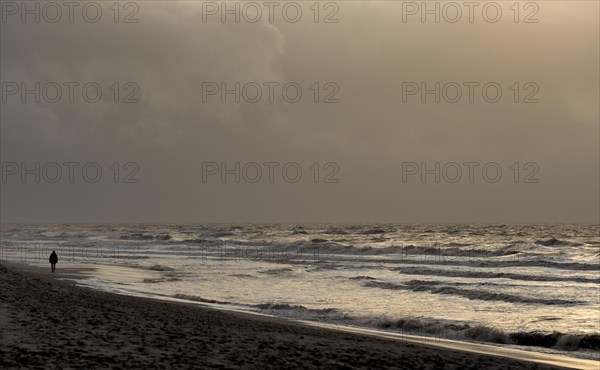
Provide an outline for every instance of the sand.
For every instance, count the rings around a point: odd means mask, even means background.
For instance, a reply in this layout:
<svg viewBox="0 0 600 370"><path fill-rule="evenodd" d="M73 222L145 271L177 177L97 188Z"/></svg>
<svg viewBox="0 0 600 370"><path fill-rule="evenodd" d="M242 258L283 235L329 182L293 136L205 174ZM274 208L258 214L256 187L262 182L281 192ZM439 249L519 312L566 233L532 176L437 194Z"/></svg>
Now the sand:
<svg viewBox="0 0 600 370"><path fill-rule="evenodd" d="M217 310L197 305L126 296L96 291L55 279L80 273L77 269L61 270L59 264L56 275L48 270L3 262L0 266L0 368L252 368L261 369L316 368L320 369L347 368L442 369L555 369L559 367L496 356L411 343L361 334L311 327L283 319Z"/></svg>

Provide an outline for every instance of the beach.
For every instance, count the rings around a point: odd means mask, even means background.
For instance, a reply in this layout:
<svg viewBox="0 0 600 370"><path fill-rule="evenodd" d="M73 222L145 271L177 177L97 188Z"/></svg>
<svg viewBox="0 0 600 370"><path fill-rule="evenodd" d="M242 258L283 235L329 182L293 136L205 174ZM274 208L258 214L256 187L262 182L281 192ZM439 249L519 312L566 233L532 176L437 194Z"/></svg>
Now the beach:
<svg viewBox="0 0 600 370"><path fill-rule="evenodd" d="M0 368L255 368L270 369L293 368L383 368L410 369L554 369L559 367L520 361L509 358L451 350L358 334L307 326L284 319L237 312L225 312L189 303L169 302L102 292L77 286L67 280L56 279L77 275L80 271L72 269L51 274L48 269L3 262L0 267L1 309Z"/></svg>

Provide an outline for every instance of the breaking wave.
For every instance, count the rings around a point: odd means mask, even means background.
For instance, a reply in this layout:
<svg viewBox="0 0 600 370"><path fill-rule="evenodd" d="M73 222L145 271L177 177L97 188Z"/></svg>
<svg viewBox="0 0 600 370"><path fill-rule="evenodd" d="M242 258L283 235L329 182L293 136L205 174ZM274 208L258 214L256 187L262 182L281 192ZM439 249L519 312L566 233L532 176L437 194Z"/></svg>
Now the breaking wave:
<svg viewBox="0 0 600 370"><path fill-rule="evenodd" d="M386 317L371 319L361 319L367 323L377 328L398 331L419 335L432 336L449 339L464 340L471 340L483 342L506 344L512 344L571 350L583 349L590 350L600 350L600 333L582 334L567 334L556 331L550 332L536 331L526 331L506 332L496 327L483 324L476 324L417 318L408 318L394 319Z"/></svg>
<svg viewBox="0 0 600 370"><path fill-rule="evenodd" d="M400 333L457 340L467 340L481 342L553 348L564 350L600 350L600 333L578 334L571 333L567 334L556 331L546 332L538 330L528 330L505 331L492 325L477 323L468 323L456 321L417 317L391 318L387 316L353 316L346 314L335 308L311 309L298 305L283 303L265 303L252 306L255 308L264 311L276 311L280 315L298 319L323 320L340 324L366 326Z"/></svg>
<svg viewBox="0 0 600 370"><path fill-rule="evenodd" d="M500 301L514 303L536 304L549 305L568 305L581 304L585 302L557 299L553 299L533 298L512 294L491 292L486 290L468 289L462 289L446 285L442 282L416 280L412 280L402 284L398 284L378 281L370 281L364 284L364 286L393 290L406 290L416 292L428 292L434 294L454 295L464 297L473 300Z"/></svg>
<svg viewBox="0 0 600 370"><path fill-rule="evenodd" d="M557 276L539 275L529 275L512 273L492 272L477 271L449 270L412 267L399 267L391 269L407 275L440 276L471 278L481 278L492 279L505 278L514 280L535 281L565 281L585 283L600 283L600 278L594 279L582 277Z"/></svg>

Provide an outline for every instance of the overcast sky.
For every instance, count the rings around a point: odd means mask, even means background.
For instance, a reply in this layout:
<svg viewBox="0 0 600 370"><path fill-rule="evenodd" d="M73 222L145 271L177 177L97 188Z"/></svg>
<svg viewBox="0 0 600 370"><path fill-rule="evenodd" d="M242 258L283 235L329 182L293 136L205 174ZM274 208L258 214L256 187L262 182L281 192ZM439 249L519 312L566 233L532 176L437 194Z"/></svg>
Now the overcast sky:
<svg viewBox="0 0 600 370"><path fill-rule="evenodd" d="M312 1L286 7L288 20L281 15L285 1L273 9L273 23L268 20L268 7L258 2L263 14L254 24L245 19L257 16L240 2L240 23L231 15L223 22L213 5L187 1L120 3L119 15L110 7L113 2L98 2L103 15L93 24L95 7L87 7L88 21L81 16L85 3L74 9L72 24L66 7L55 24L56 9L40 9L40 22L2 1L1 46L1 222L14 222L437 222L490 222L513 223L567 222L600 223L599 4L594 1L537 2L537 8L520 3L518 16L512 2L497 2L502 12L494 24L497 8L474 7L472 24L466 7L457 23L448 22L459 14L440 1L440 23L427 14L423 24L420 11L406 2L376 1L341 1L321 4L317 15ZM402 95L407 88L434 88L439 81L440 103L433 94ZM240 103L233 94L202 94L215 86L233 89L240 82ZM240 163L239 184L231 173L221 182L222 163L235 171L235 162ZM435 163L440 163L440 182L436 183L434 173L421 178L422 162L435 173ZM32 169L40 162L40 182L23 170ZM34 93L23 94L22 88L33 89L40 82L40 103ZM67 162L78 162L70 182ZM93 104L95 88L100 85L103 96ZM493 104L495 87L502 88L502 96ZM463 95L455 104L447 101L455 98L458 85ZM62 96L55 104L56 84L62 87ZM98 182L94 182L96 164L103 170ZM293 102L297 85L303 90L298 102ZM256 86L261 86L262 97L255 103ZM303 11L299 21L292 23L298 7ZM469 84L473 84L473 102L469 101ZM73 89L73 102L69 102L69 82ZM269 102L269 85L273 87L273 102ZM138 23L123 23L127 15ZM263 175L256 181L256 164ZM290 87L284 100L282 85ZM63 172L57 179L55 162ZM488 83L487 96L481 88Z"/></svg>

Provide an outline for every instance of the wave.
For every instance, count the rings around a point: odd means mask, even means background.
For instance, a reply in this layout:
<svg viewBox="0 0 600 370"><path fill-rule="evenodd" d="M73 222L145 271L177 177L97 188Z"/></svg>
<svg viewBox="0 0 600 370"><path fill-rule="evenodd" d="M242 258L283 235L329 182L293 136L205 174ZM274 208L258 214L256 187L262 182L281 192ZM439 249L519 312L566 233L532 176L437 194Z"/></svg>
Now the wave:
<svg viewBox="0 0 600 370"><path fill-rule="evenodd" d="M439 276L470 278L501 279L499 278L505 278L514 280L533 281L552 281L565 282L596 283L596 284L600 283L600 278L595 279L582 277L557 276L539 275L529 275L512 273L494 272L475 271L453 270L436 269L413 267L399 267L390 269L402 273L400 274L413 275Z"/></svg>
<svg viewBox="0 0 600 370"><path fill-rule="evenodd" d="M255 276L248 274L241 274L235 273L237 274L232 274L228 275L229 277L244 278L254 278Z"/></svg>
<svg viewBox="0 0 600 370"><path fill-rule="evenodd" d="M215 239L228 236L234 236L236 235L235 232L226 230L227 231L220 231L212 233L208 235L209 238L213 238Z"/></svg>
<svg viewBox="0 0 600 370"><path fill-rule="evenodd" d="M130 234L124 234L120 236L120 239L125 240L160 240L164 241L172 239L172 236L169 234L162 234L154 235L142 233L132 233Z"/></svg>
<svg viewBox="0 0 600 370"><path fill-rule="evenodd" d="M383 234L384 234L389 231L379 228L371 228L373 229L369 229L361 231L360 234L366 235ZM392 230L391 232L393 232Z"/></svg>
<svg viewBox="0 0 600 370"><path fill-rule="evenodd" d="M377 279L370 276L358 276L354 277L351 277L350 280L377 280Z"/></svg>
<svg viewBox="0 0 600 370"><path fill-rule="evenodd" d="M447 283L432 281L412 280L402 284L398 284L378 281L371 281L367 282L362 286L393 290L406 290L416 292L428 292L434 294L454 295L459 296L473 300L500 301L514 303L536 304L549 305L568 305L581 304L585 302L557 299L532 298L518 295L503 293L498 293L485 290L469 289L462 289L446 285Z"/></svg>
<svg viewBox="0 0 600 370"><path fill-rule="evenodd" d="M546 246L581 246L585 244L580 243L561 240L553 238L550 239L544 240L538 240L534 243L536 244Z"/></svg>
<svg viewBox="0 0 600 370"><path fill-rule="evenodd" d="M157 264L147 267L148 270L157 271L174 271L174 268L170 268L172 267Z"/></svg>
<svg viewBox="0 0 600 370"><path fill-rule="evenodd" d="M143 279L143 283L155 284L156 283L167 282L178 281L182 280L182 278L178 276L164 276L166 277L158 278L147 278Z"/></svg>
<svg viewBox="0 0 600 370"><path fill-rule="evenodd" d="M198 296L185 294L178 293L171 296L171 297L185 300L204 303L223 304L229 304L230 302L221 301L210 299L203 298Z"/></svg>
<svg viewBox="0 0 600 370"><path fill-rule="evenodd" d="M278 269L271 269L262 271L258 271L258 273L270 275L275 275L289 273L294 271L293 269L289 268L280 268Z"/></svg>
<svg viewBox="0 0 600 370"><path fill-rule="evenodd" d="M473 259L469 257L465 258L453 259L443 256L432 256L432 258L412 259L408 258L379 260L371 260L371 262L378 262L390 264L409 264L430 265L434 264L439 265L477 267L486 267L490 268L505 267L520 267L524 266L529 267L545 267L565 270L586 271L600 271L600 264L596 263L560 262L555 262L547 260L537 260L517 257L513 260L495 260Z"/></svg>
<svg viewBox="0 0 600 370"><path fill-rule="evenodd" d="M535 331L527 331L507 332L497 327L484 324L473 324L449 321L417 318L409 318L393 319L384 317L371 320L370 325L383 329L399 330L403 332L420 335L433 336L450 339L467 340L505 344L511 344L571 350L583 349L590 350L600 350L600 333L563 333L556 331L551 332Z"/></svg>
<svg viewBox="0 0 600 370"><path fill-rule="evenodd" d="M262 303L264 304L259 304L255 305L255 307L260 309L267 310L307 310L307 308L301 305L292 305L285 303Z"/></svg>
<svg viewBox="0 0 600 370"><path fill-rule="evenodd" d="M327 230L323 233L330 235L348 235L348 232L342 229L338 228L331 228Z"/></svg>
<svg viewBox="0 0 600 370"><path fill-rule="evenodd" d="M567 334L559 332L550 332L552 333L533 331L535 332L520 332L507 334L511 343L520 345L537 346L562 349L566 350L583 349L600 350L600 334L596 333L588 334Z"/></svg>
<svg viewBox="0 0 600 370"><path fill-rule="evenodd" d="M176 270L173 268L168 266L157 264L155 264L150 266L130 265L130 267L143 269L153 271L163 272L162 276L158 278L147 278L143 279L143 283L153 284L157 283L166 282L179 281L183 279L183 275L180 273L176 273Z"/></svg>
<svg viewBox="0 0 600 370"><path fill-rule="evenodd" d="M252 308L271 312L276 311L277 316L283 316L296 319L300 319L333 321L348 320L350 316L335 308L310 309L304 306L285 303L277 303L270 302L258 304L247 305Z"/></svg>
<svg viewBox="0 0 600 370"><path fill-rule="evenodd" d="M437 246L418 246L410 245L402 248L401 252L405 254L426 255L452 256L477 257L490 257L509 256L519 253L518 246L510 245L496 250L486 249L479 249L472 247L472 244L466 243L461 243L452 242Z"/></svg>
<svg viewBox="0 0 600 370"><path fill-rule="evenodd" d="M600 266L594 259L590 263L557 261L555 255L545 253L535 254L535 244L529 245L534 249L524 249L523 245L509 245L502 247L481 248L453 246L390 246L384 247L358 246L316 237L305 240L282 243L269 241L253 242L238 240L226 242L201 238L197 239L187 239L184 243L195 244L200 244L199 248L215 248L214 252L226 257L246 258L257 260L283 260L354 261L354 257L371 256L379 256L383 258L370 260L373 262L407 264L424 264L459 265L481 267L535 266L574 270L600 270ZM187 246L183 243L182 250Z"/></svg>
<svg viewBox="0 0 600 370"><path fill-rule="evenodd" d="M468 340L481 342L543 347L565 350L600 350L600 333L562 333L557 331L545 332L537 330L527 331L506 331L493 325L481 323L471 323L458 321L416 317L392 318L385 316L353 316L345 313L335 308L310 309L303 306L285 303L263 303L250 306L257 309L274 312L278 315L292 318L313 320L320 322L324 320L331 323L345 324L372 327L407 334L458 340Z"/></svg>

